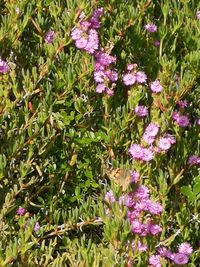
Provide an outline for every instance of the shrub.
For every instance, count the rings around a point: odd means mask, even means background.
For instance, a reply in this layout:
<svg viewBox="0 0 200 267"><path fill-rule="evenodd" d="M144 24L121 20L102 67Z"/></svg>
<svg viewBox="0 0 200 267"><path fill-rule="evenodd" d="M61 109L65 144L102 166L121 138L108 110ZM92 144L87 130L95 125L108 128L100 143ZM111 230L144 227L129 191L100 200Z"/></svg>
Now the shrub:
<svg viewBox="0 0 200 267"><path fill-rule="evenodd" d="M99 1L73 0L48 1L23 0L19 1L1 1L0 6L0 198L0 266L59 266L109 266L177 266L182 265L197 266L199 259L199 214L200 178L198 167L200 162L199 151L199 141L200 49L199 35L200 29L200 7L198 1L124 1Z"/></svg>

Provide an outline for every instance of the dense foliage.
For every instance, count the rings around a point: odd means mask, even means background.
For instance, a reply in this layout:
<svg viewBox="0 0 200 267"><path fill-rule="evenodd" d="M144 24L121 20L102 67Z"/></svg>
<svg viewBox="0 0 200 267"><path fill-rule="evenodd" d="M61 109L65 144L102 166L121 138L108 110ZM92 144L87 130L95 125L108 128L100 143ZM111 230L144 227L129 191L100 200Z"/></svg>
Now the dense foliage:
<svg viewBox="0 0 200 267"><path fill-rule="evenodd" d="M199 234L199 216L200 176L198 167L200 162L199 149L200 110L199 106L200 86L200 5L198 0L165 0L161 1L113 0L40 0L1 0L0 5L0 208L0 266L46 267L83 266L89 267L136 266L140 267L153 266L198 266L200 241Z"/></svg>

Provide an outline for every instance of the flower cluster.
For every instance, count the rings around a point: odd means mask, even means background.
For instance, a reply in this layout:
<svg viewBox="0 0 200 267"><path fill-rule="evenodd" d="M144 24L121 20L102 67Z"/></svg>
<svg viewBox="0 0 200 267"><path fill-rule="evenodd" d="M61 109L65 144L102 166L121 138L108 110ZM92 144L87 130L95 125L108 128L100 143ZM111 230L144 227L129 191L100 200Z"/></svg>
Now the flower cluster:
<svg viewBox="0 0 200 267"><path fill-rule="evenodd" d="M110 65L116 62L116 57L110 55L106 53L101 51L97 51L94 56L95 56L95 66L94 79L97 84L96 88L96 92L99 93L106 92L108 96L110 96L114 94L113 87L115 86L114 82L116 82L118 78L118 75L116 71L111 69Z"/></svg>
<svg viewBox="0 0 200 267"><path fill-rule="evenodd" d="M75 44L76 48L81 49L86 51L90 54L94 54L95 51L98 50L99 45L99 41L97 29L100 27L99 17L101 16L103 12L103 8L97 8L93 13L91 17L89 20L85 20L81 19L79 23L79 26L74 28L71 33L71 37L75 42Z"/></svg>
<svg viewBox="0 0 200 267"><path fill-rule="evenodd" d="M178 252L174 253L164 247L160 247L157 254L153 254L149 259L149 264L154 267L161 267L161 259L163 258L167 260L173 261L176 265L183 265L187 264L189 259L189 255L193 252L193 249L189 243L185 242L181 244L180 244L178 248Z"/></svg>
<svg viewBox="0 0 200 267"><path fill-rule="evenodd" d="M153 147L152 145L155 141L157 135L159 131L159 125L155 123L150 123L146 128L142 137L143 138L141 139L151 147L147 148L139 144L132 144L130 148L129 147L129 152L132 158L136 160L139 160L147 162L152 160L154 157L155 153L164 152L170 149L171 145L175 143L176 142L175 138L171 135L170 134L166 134L160 137L158 141L157 147Z"/></svg>
<svg viewBox="0 0 200 267"><path fill-rule="evenodd" d="M20 207L16 210L16 214L20 216L23 216L27 213L28 217L27 215L28 218L30 214L28 213L26 209L27 208ZM36 222L33 229L35 231L33 232L37 232L40 228L40 226L39 222ZM26 223L26 226L29 221L30 223L30 218L29 218Z"/></svg>
<svg viewBox="0 0 200 267"><path fill-rule="evenodd" d="M142 71L136 71L136 66L138 65L134 64L129 64L128 63L126 72L127 73L123 74L122 78L123 82L126 86L130 86L136 83L141 84L146 83L147 77L147 75Z"/></svg>
<svg viewBox="0 0 200 267"><path fill-rule="evenodd" d="M80 22L78 27L74 28L71 33L71 37L75 42L76 48L84 50L88 53L93 55L95 63L94 64L94 79L96 83L96 92L101 93L105 92L108 96L112 96L114 93L113 88L115 87L115 83L118 79L118 73L114 70L111 69L111 64L116 63L116 57L112 56L107 53L102 51L99 47L99 41L97 29L100 28L100 24L99 19L103 12L103 8L99 8L94 11L92 15L88 20L84 20L81 18Z"/></svg>
<svg viewBox="0 0 200 267"><path fill-rule="evenodd" d="M183 115L182 113L184 110L184 108L188 106L188 102L186 100L182 100L177 102L177 106L182 110L180 111L176 109L174 111L172 114L172 118L176 123L179 127L185 127L189 126L190 123L187 115Z"/></svg>
<svg viewBox="0 0 200 267"><path fill-rule="evenodd" d="M133 234L137 234L142 237L143 237L149 234L154 236L159 234L162 230L162 228L158 225L153 223L153 220L149 216L155 215L159 216L164 208L159 204L161 203L155 202L150 200L149 190L148 187L144 186L145 185L140 185L135 192L131 193L133 192L127 194L124 199L124 203L127 208L128 208L127 217L131 224L131 229ZM146 218L145 214L148 214L148 219L144 219Z"/></svg>

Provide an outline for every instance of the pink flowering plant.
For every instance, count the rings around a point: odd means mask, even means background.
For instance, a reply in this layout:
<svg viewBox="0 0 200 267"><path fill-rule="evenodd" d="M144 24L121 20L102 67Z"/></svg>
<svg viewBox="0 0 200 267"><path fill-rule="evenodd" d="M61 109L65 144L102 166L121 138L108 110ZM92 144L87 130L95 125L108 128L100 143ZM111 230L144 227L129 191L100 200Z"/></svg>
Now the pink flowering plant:
<svg viewBox="0 0 200 267"><path fill-rule="evenodd" d="M0 221L0 267L43 267L47 266L58 267L66 266L73 267L143 267L182 266L197 267L200 261L199 213L200 207L200 156L199 149L200 115L199 101L200 97L200 6L198 1L137 1L129 0L93 1L81 0L69 1L3 0L0 4Z"/></svg>

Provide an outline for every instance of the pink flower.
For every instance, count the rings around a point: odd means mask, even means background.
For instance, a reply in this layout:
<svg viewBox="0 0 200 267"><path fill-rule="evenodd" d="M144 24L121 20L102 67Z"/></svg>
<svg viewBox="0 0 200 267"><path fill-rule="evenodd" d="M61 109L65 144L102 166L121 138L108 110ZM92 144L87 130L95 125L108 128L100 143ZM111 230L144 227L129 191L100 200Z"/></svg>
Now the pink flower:
<svg viewBox="0 0 200 267"><path fill-rule="evenodd" d="M148 201L148 209L151 214L159 215L163 210L163 208L161 204L157 202Z"/></svg>
<svg viewBox="0 0 200 267"><path fill-rule="evenodd" d="M81 38L82 38L83 32L83 30L76 28L71 32L71 38L75 41Z"/></svg>
<svg viewBox="0 0 200 267"><path fill-rule="evenodd" d="M157 31L157 26L155 24L151 23L150 24L146 24L145 27L145 28L147 31L152 33Z"/></svg>
<svg viewBox="0 0 200 267"><path fill-rule="evenodd" d="M176 143L176 139L171 135L170 134L166 134L165 137L166 138L170 141L171 144L175 144Z"/></svg>
<svg viewBox="0 0 200 267"><path fill-rule="evenodd" d="M173 260L175 264L180 265L184 265L188 263L188 259L189 260L187 255L182 253L178 253L174 254L174 260Z"/></svg>
<svg viewBox="0 0 200 267"><path fill-rule="evenodd" d="M107 192L104 198L105 201L110 203L114 203L116 201L114 195L113 191L111 190Z"/></svg>
<svg viewBox="0 0 200 267"><path fill-rule="evenodd" d="M200 20L200 10L196 12L196 17L199 21Z"/></svg>
<svg viewBox="0 0 200 267"><path fill-rule="evenodd" d="M127 73L129 74L124 74L122 80L123 78L123 83L127 86L128 86L132 85L136 83L136 77L135 73Z"/></svg>
<svg viewBox="0 0 200 267"><path fill-rule="evenodd" d="M176 121L180 116L180 114L176 109L172 114L172 119Z"/></svg>
<svg viewBox="0 0 200 267"><path fill-rule="evenodd" d="M171 147L171 143L169 138L167 138L163 137L159 139L158 143L158 147L162 150L166 151L167 150Z"/></svg>
<svg viewBox="0 0 200 267"><path fill-rule="evenodd" d="M40 225L39 222L36 222L34 226L34 230L35 232L39 230L40 229Z"/></svg>
<svg viewBox="0 0 200 267"><path fill-rule="evenodd" d="M109 97L114 95L114 91L112 89L106 88L106 93Z"/></svg>
<svg viewBox="0 0 200 267"><path fill-rule="evenodd" d="M149 228L150 233L155 236L156 235L158 235L161 231L162 233L162 228L158 225L151 224Z"/></svg>
<svg viewBox="0 0 200 267"><path fill-rule="evenodd" d="M112 82L113 82L117 81L118 77L118 73L115 71L109 69L105 71L105 73L108 79Z"/></svg>
<svg viewBox="0 0 200 267"><path fill-rule="evenodd" d="M137 183L139 180L140 174L138 172L134 171L132 172L130 172L131 178L132 178L132 182Z"/></svg>
<svg viewBox="0 0 200 267"><path fill-rule="evenodd" d="M27 211L25 208L20 207L16 210L16 214L19 215L23 216Z"/></svg>
<svg viewBox="0 0 200 267"><path fill-rule="evenodd" d="M187 127L189 124L189 120L187 116L183 115L181 116L179 116L176 120L176 121L178 125L178 126L183 127Z"/></svg>
<svg viewBox="0 0 200 267"><path fill-rule="evenodd" d="M141 71L138 71L136 74L136 79L138 83L145 83L147 79L147 77L145 73Z"/></svg>
<svg viewBox="0 0 200 267"><path fill-rule="evenodd" d="M160 255L157 255L155 254L149 257L149 264L153 266L154 267L162 267L160 260L160 258L161 260Z"/></svg>
<svg viewBox="0 0 200 267"><path fill-rule="evenodd" d="M188 106L188 101L186 100L181 100L177 102L177 105L180 107L178 108L182 108L182 109Z"/></svg>
<svg viewBox="0 0 200 267"><path fill-rule="evenodd" d="M132 250L135 251L137 250L141 252L145 252L147 249L147 245L143 244L139 241L136 243L136 242L134 239L132 242Z"/></svg>
<svg viewBox="0 0 200 267"><path fill-rule="evenodd" d="M159 80L156 80L150 84L150 88L153 93L158 93L162 91L163 89L163 87L161 85Z"/></svg>
<svg viewBox="0 0 200 267"><path fill-rule="evenodd" d="M142 230L142 223L138 220L134 220L133 222L132 220L131 227L131 231L134 233L140 234Z"/></svg>
<svg viewBox="0 0 200 267"><path fill-rule="evenodd" d="M146 128L144 133L142 137L142 139L150 145L151 144L154 142L155 138L159 131L159 127L158 125L154 123L150 123Z"/></svg>
<svg viewBox="0 0 200 267"><path fill-rule="evenodd" d="M129 149L129 152L132 157L132 158L137 159L142 159L143 155L143 150L142 146L137 144L133 144Z"/></svg>
<svg viewBox="0 0 200 267"><path fill-rule="evenodd" d="M88 37L86 46L84 48L89 54L93 54L95 51L96 50L98 49L99 43L98 34L96 30L94 29L90 29L88 32Z"/></svg>
<svg viewBox="0 0 200 267"><path fill-rule="evenodd" d="M141 199L148 199L149 197L149 191L148 187L144 186L145 185L140 185L135 193L135 197Z"/></svg>
<svg viewBox="0 0 200 267"><path fill-rule="evenodd" d="M126 195L125 200L125 206L129 208L132 208L135 204L134 200L131 194L130 193Z"/></svg>
<svg viewBox="0 0 200 267"><path fill-rule="evenodd" d="M106 67L110 65L111 64L116 62L116 57L110 55L101 51L98 51L94 54L96 59L102 66Z"/></svg>
<svg viewBox="0 0 200 267"><path fill-rule="evenodd" d="M160 247L158 250L159 253L161 257L168 258L172 260L173 260L174 257L172 252L164 247Z"/></svg>
<svg viewBox="0 0 200 267"><path fill-rule="evenodd" d="M132 71L134 68L135 70L136 64L127 64L126 68L128 71Z"/></svg>
<svg viewBox="0 0 200 267"><path fill-rule="evenodd" d="M148 110L146 106L141 105L137 105L134 110L137 116L140 117L144 117L148 114Z"/></svg>
<svg viewBox="0 0 200 267"><path fill-rule="evenodd" d="M180 244L178 248L178 252L181 253L188 255L190 255L193 251L193 249L189 243L185 242L185 243Z"/></svg>
<svg viewBox="0 0 200 267"><path fill-rule="evenodd" d="M87 43L87 39L85 37L81 37L81 38L76 40L75 43L76 48L80 49L84 49L86 47Z"/></svg>
<svg viewBox="0 0 200 267"><path fill-rule="evenodd" d="M6 61L3 61L0 57L0 73L3 73L4 74L8 72L9 70L9 69L8 65Z"/></svg>
<svg viewBox="0 0 200 267"><path fill-rule="evenodd" d="M46 33L45 40L46 43L52 43L54 38L56 34L54 31L50 31Z"/></svg>
<svg viewBox="0 0 200 267"><path fill-rule="evenodd" d="M154 44L156 47L160 45L160 41L158 40L156 40L155 39Z"/></svg>
<svg viewBox="0 0 200 267"><path fill-rule="evenodd" d="M194 155L190 156L188 160L188 164L192 165L196 165L200 164L200 157L197 156L197 155Z"/></svg>
<svg viewBox="0 0 200 267"><path fill-rule="evenodd" d="M96 91L97 93L101 93L105 91L106 91L106 87L104 83L99 83L96 87Z"/></svg>
<svg viewBox="0 0 200 267"><path fill-rule="evenodd" d="M104 71L98 70L100 71L95 71L94 74L94 79L96 83L103 83L105 81L106 75Z"/></svg>
<svg viewBox="0 0 200 267"><path fill-rule="evenodd" d="M148 162L152 160L154 157L154 152L147 148L143 148L143 155L141 159L144 161Z"/></svg>
<svg viewBox="0 0 200 267"><path fill-rule="evenodd" d="M150 136L154 137L158 134L159 130L159 125L155 123L151 123L146 127L145 132L146 133Z"/></svg>

